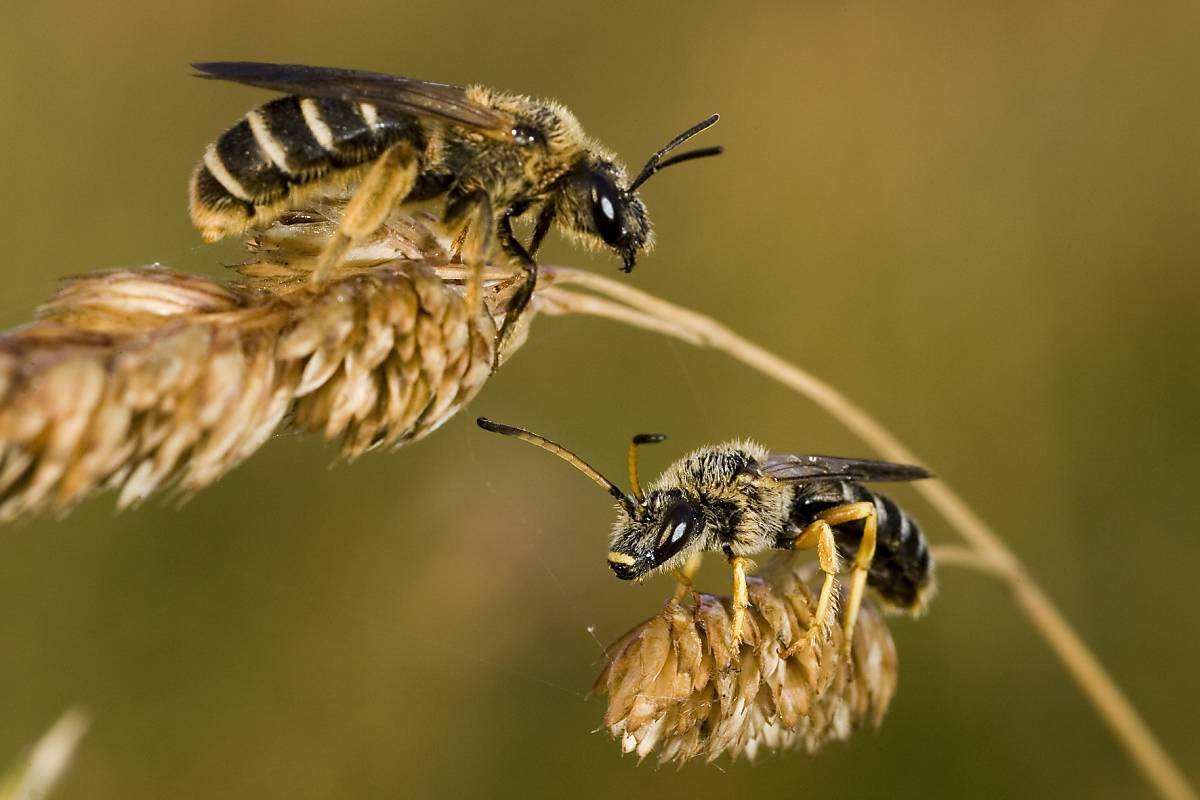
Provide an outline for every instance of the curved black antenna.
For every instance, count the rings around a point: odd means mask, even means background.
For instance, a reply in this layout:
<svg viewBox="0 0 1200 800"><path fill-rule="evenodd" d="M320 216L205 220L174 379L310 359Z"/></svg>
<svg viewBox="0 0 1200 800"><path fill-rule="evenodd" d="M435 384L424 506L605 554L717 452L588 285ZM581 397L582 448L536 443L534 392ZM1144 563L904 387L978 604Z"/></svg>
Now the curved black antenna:
<svg viewBox="0 0 1200 800"><path fill-rule="evenodd" d="M719 114L714 114L696 124L677 136L650 157L638 175L631 183L626 191L631 194L650 177L656 172L666 166L697 158L717 155L723 152L723 148L717 147L694 151L663 161L664 156L686 141L715 124L719 119Z"/></svg>
<svg viewBox="0 0 1200 800"><path fill-rule="evenodd" d="M638 518L638 510L632 499L613 483L581 458L557 443L524 429L495 422L481 416L477 421L479 427L492 432L514 437L535 445L552 453L571 464L608 492L619 504L632 521Z"/></svg>
<svg viewBox="0 0 1200 800"><path fill-rule="evenodd" d="M719 155L724 152L723 146L713 146L684 152L662 161L657 166L656 171L660 171L665 168L676 164L695 159Z"/></svg>
<svg viewBox="0 0 1200 800"><path fill-rule="evenodd" d="M642 444L659 443L665 440L666 436L662 434L638 434L633 437L628 448L627 459L631 490L634 498L639 505L645 506L645 500L638 479L638 446Z"/></svg>

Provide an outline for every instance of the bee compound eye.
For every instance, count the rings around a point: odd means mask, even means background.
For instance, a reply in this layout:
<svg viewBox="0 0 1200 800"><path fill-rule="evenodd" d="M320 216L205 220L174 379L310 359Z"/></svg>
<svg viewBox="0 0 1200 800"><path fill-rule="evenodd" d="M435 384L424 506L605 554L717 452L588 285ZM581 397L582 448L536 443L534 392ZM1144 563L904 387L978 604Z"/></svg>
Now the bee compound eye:
<svg viewBox="0 0 1200 800"><path fill-rule="evenodd" d="M683 499L671 507L665 517L663 525L660 531L655 556L656 563L662 563L674 555L692 540L697 532L699 521L692 504Z"/></svg>
<svg viewBox="0 0 1200 800"><path fill-rule="evenodd" d="M681 521L670 523L674 527L669 526L670 533L667 539L667 544L674 544L682 540L686 533L691 521L689 518Z"/></svg>
<svg viewBox="0 0 1200 800"><path fill-rule="evenodd" d="M615 186L605 175L594 175L592 181L591 192L592 214L596 232L607 245L616 248L620 246L626 235L622 221L622 198Z"/></svg>

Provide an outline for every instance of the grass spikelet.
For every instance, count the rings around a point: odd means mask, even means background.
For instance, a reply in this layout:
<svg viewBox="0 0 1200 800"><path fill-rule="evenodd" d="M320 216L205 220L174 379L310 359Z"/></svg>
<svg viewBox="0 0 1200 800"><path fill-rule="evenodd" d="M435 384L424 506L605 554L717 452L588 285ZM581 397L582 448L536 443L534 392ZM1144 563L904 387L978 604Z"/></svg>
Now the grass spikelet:
<svg viewBox="0 0 1200 800"><path fill-rule="evenodd" d="M731 650L731 600L701 593L684 602L670 601L662 612L635 627L608 650L607 663L593 689L609 696L603 724L625 751L643 758L655 752L660 763L745 756L752 759L760 750L819 749L827 742L846 739L867 720L879 725L897 685L897 660L893 639L878 609L864 602L854 633L852 657L842 659L840 626L784 659L781 653L810 627L817 600L808 583L814 568L792 554L781 554L749 582L751 609L748 641L736 653Z"/></svg>
<svg viewBox="0 0 1200 800"><path fill-rule="evenodd" d="M494 368L496 326L489 311L469 317L459 288L440 279L432 265L421 262L396 262L346 271L316 292L250 275L245 285L233 287L159 267L126 269L74 278L40 309L34 322L0 335L0 521L43 510L64 511L99 489L115 489L119 507L132 506L150 494L172 485L189 494L216 480L254 452L289 415L297 428L340 441L342 455L352 459L371 449L414 441L435 430L475 395ZM282 268L264 263L262 271Z"/></svg>

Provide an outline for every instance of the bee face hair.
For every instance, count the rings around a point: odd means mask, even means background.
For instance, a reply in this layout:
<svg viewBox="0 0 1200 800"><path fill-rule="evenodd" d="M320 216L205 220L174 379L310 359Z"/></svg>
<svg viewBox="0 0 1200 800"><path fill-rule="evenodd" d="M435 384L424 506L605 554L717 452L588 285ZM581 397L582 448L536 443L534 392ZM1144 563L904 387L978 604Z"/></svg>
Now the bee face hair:
<svg viewBox="0 0 1200 800"><path fill-rule="evenodd" d="M786 529L790 490L768 479L756 478L751 467L766 458L767 450L753 442L736 441L694 450L668 467L649 489L636 517L625 514L615 522L610 543L609 565L624 580L681 567L694 552L727 550L737 553L752 553L762 549L765 538Z"/></svg>
<svg viewBox="0 0 1200 800"><path fill-rule="evenodd" d="M692 150L666 158L667 154L691 138L715 124L719 117L714 114L681 133L652 155L635 178L627 183L624 169L598 148L593 147L577 165L561 179L553 198L549 201L558 215L563 230L580 242L590 247L606 247L622 257L624 272L631 272L638 256L652 247L653 239L645 206L637 194L637 189L662 168L696 159L719 155L723 150L720 146Z"/></svg>
<svg viewBox="0 0 1200 800"><path fill-rule="evenodd" d="M607 248L622 258L624 272L631 271L639 254L649 250L653 241L646 208L639 197L625 189L626 179L624 170L614 161L604 158L589 157L564 176L553 201L563 230L582 244L596 249Z"/></svg>
<svg viewBox="0 0 1200 800"><path fill-rule="evenodd" d="M621 518L615 523L608 558L609 565L618 578L625 580L637 579L654 572L674 569L683 565L704 540L706 520L702 509L681 491L671 490L664 492L655 491L649 494L639 516L635 519Z"/></svg>

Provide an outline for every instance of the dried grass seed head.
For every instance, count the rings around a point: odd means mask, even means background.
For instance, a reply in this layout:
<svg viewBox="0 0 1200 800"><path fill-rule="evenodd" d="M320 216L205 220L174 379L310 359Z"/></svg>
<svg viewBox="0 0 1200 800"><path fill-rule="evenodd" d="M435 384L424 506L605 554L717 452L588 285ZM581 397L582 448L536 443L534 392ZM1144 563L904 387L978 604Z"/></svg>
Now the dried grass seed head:
<svg viewBox="0 0 1200 800"><path fill-rule="evenodd" d="M780 652L799 639L812 623L816 599L807 584L814 570L794 554L780 554L749 584L751 608L748 640L736 654L730 650L730 600L702 594L689 603L670 602L662 612L634 628L610 648L607 663L593 688L609 697L603 725L625 751L645 757L655 752L660 763L701 758L711 761L723 756L752 758L761 750L804 749L812 754L828 741L844 740L866 721L880 723L896 687L897 664L895 647L883 617L870 602L863 605L854 634L853 653L848 662L841 657L841 629L835 626L829 637L818 637L785 659Z"/></svg>
<svg viewBox="0 0 1200 800"><path fill-rule="evenodd" d="M122 508L170 485L191 493L212 482L253 453L292 412L296 427L342 441L342 455L352 458L374 448L411 442L435 430L479 391L495 364L495 325L489 312L469 317L459 288L441 280L429 263L395 262L347 273L315 292L271 290L269 281L235 288L159 267L118 270L73 279L39 310L36 321L0 335L0 520L45 510L65 511L92 492L114 488ZM263 263L264 272L282 267Z"/></svg>

